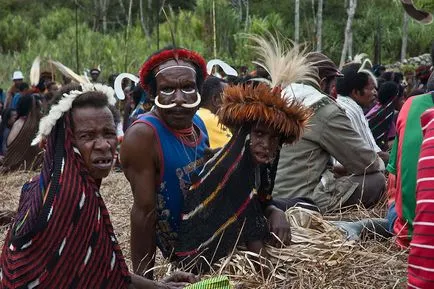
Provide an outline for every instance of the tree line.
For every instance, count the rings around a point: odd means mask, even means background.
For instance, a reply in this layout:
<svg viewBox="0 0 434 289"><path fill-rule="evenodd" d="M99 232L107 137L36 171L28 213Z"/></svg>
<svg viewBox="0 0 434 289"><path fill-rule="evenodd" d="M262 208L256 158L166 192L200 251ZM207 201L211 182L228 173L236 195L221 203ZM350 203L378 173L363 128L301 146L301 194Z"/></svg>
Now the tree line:
<svg viewBox="0 0 434 289"><path fill-rule="evenodd" d="M394 62L403 58L428 52L433 39L434 25L422 25L406 18L398 0L391 0L238 0L73 0L69 1L53 0L0 0L0 87L8 83L13 70L22 69L27 75L32 61L37 55L58 60L80 72L94 66L101 65L105 78L109 74L123 71L136 72L144 60L155 50L173 42L177 45L195 49L209 59L216 57L224 59L235 66L250 65L254 57L245 37L245 33L262 33L267 30L306 45L313 50L323 51L338 64L359 53L367 53L375 62L385 64ZM416 3L434 12L434 4L429 0L420 0Z"/></svg>

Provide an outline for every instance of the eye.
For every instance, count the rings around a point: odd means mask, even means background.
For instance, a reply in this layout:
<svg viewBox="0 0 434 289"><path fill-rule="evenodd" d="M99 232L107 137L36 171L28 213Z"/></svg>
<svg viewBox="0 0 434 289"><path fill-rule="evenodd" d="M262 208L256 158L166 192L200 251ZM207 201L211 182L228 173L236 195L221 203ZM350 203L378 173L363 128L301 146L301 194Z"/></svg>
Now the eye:
<svg viewBox="0 0 434 289"><path fill-rule="evenodd" d="M193 87L185 87L181 89L182 92L186 94L191 94L196 92L196 89Z"/></svg>
<svg viewBox="0 0 434 289"><path fill-rule="evenodd" d="M169 95L173 95L175 91L175 89L171 88L162 88L160 91L161 94L169 96Z"/></svg>

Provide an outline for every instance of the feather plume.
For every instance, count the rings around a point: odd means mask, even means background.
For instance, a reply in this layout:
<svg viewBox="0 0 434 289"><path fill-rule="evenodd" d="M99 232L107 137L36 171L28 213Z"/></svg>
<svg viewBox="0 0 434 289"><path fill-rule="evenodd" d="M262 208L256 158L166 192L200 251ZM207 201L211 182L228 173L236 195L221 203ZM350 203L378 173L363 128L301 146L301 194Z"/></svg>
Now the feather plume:
<svg viewBox="0 0 434 289"><path fill-rule="evenodd" d="M65 76L76 82L81 83L89 83L89 80L84 77L77 74L69 68L57 61L49 60L50 64L51 63Z"/></svg>
<svg viewBox="0 0 434 289"><path fill-rule="evenodd" d="M284 143L291 143L300 138L312 113L310 109L304 106L298 101L292 98L281 97L281 90L278 86L272 89L265 83L261 83L255 87L251 85L246 85L230 86L225 89L222 95L222 105L218 113L219 119L222 124L231 128L236 128L257 123L264 123L278 132L282 137Z"/></svg>
<svg viewBox="0 0 434 289"><path fill-rule="evenodd" d="M362 53L355 55L353 60L352 63L359 63L361 64L364 59L367 58L368 55L365 53Z"/></svg>
<svg viewBox="0 0 434 289"><path fill-rule="evenodd" d="M38 55L33 62L30 72L30 83L33 87L34 86L38 85L40 78L40 58Z"/></svg>
<svg viewBox="0 0 434 289"><path fill-rule="evenodd" d="M286 49L282 44L280 40L275 38L270 34L268 39L255 35L250 35L249 39L255 43L254 49L259 56L259 61L254 63L265 69L271 77L271 88L279 86L284 88L292 83L301 82L309 82L318 85L317 80L317 70L307 61L306 54L306 49L301 49L300 45L293 44L291 49Z"/></svg>
<svg viewBox="0 0 434 289"><path fill-rule="evenodd" d="M98 91L106 95L108 99L109 105L115 105L116 101L114 94L114 90L110 87L102 84L82 83L82 90L75 90L68 93L64 93L62 97L57 104L52 106L47 116L42 118L39 124L39 129L37 135L31 144L32 146L41 143L42 140L49 135L59 119L67 112L71 109L74 100L80 95L86 92L93 91Z"/></svg>

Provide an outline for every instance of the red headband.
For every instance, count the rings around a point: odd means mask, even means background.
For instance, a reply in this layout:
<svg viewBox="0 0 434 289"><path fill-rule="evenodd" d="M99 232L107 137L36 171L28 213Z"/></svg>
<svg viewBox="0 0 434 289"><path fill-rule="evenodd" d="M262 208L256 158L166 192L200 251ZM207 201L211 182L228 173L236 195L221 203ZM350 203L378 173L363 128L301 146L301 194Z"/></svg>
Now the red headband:
<svg viewBox="0 0 434 289"><path fill-rule="evenodd" d="M172 59L179 60L184 60L192 63L198 66L202 73L204 80L207 75L206 65L206 61L201 55L194 51L189 50L180 48L181 49L175 48L176 49L166 50L152 56L144 63L140 69L139 74L140 82L145 91L149 92L149 83L147 79L155 68L161 64L167 61Z"/></svg>

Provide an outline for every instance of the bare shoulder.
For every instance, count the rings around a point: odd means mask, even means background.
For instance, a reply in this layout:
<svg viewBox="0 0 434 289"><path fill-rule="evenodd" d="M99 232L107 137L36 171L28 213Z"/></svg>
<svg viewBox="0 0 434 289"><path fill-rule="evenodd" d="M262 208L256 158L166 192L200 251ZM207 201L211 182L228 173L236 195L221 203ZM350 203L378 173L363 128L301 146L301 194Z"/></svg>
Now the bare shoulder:
<svg viewBox="0 0 434 289"><path fill-rule="evenodd" d="M121 147L121 159L122 165L127 167L130 165L136 166L134 164L141 166L139 163L143 162L145 160L149 160L151 155L151 160L154 153L155 149L155 135L153 129L148 125L144 123L137 123L129 128L125 134Z"/></svg>

